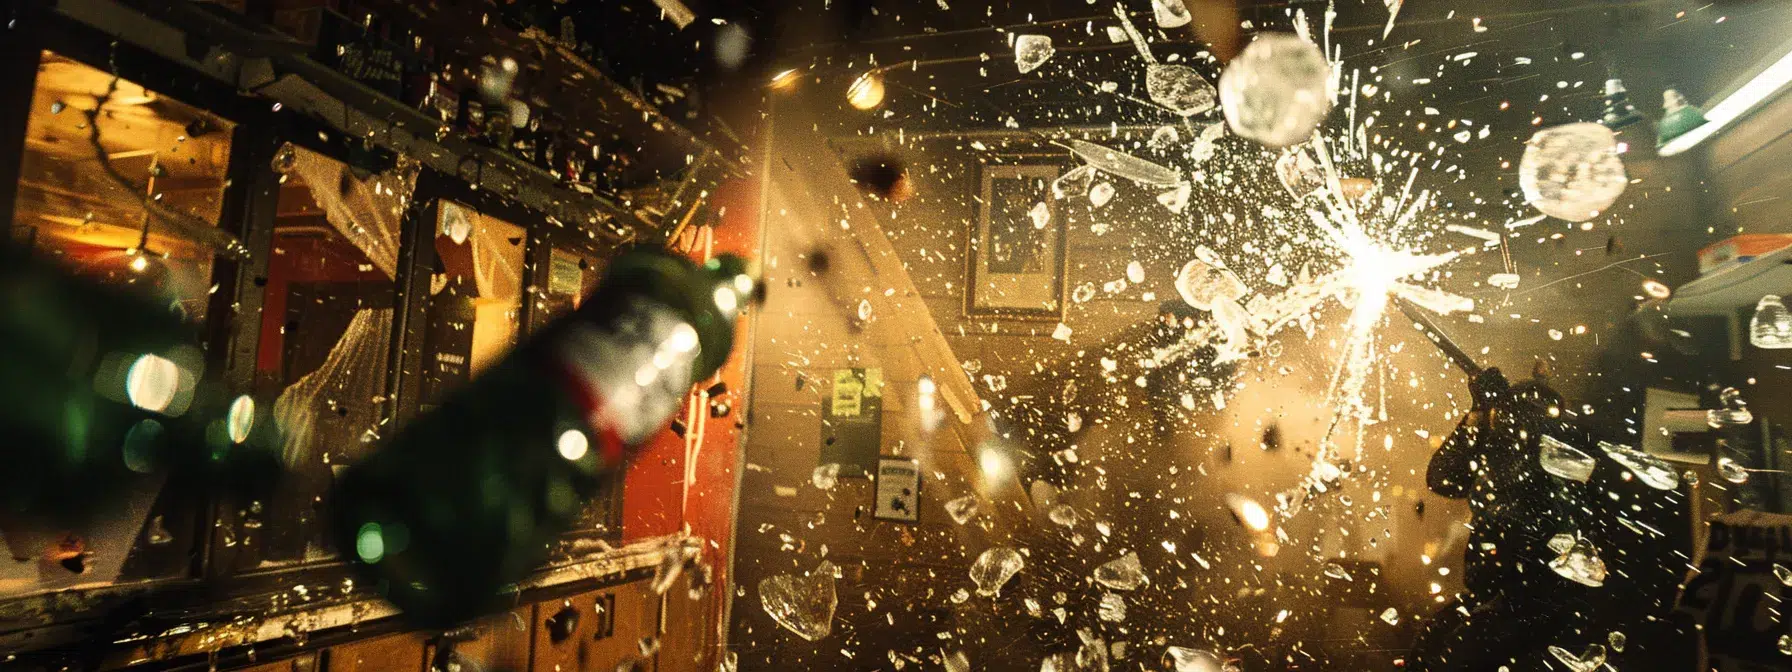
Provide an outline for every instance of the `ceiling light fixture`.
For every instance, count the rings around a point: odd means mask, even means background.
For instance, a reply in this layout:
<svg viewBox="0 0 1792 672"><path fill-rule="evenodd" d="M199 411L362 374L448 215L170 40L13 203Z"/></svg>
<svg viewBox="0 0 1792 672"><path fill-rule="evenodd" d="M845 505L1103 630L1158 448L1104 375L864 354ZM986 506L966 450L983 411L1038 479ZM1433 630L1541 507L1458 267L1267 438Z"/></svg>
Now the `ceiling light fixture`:
<svg viewBox="0 0 1792 672"><path fill-rule="evenodd" d="M848 89L847 94L848 102L855 108L861 110L869 110L874 109L883 103L885 92L885 87L881 71L874 70L866 73L857 78Z"/></svg>
<svg viewBox="0 0 1792 672"><path fill-rule="evenodd" d="M1713 136L1783 90L1788 84L1792 84L1792 52L1788 52L1737 90L1710 107L1705 115L1708 122L1659 147L1658 154L1665 157L1681 154Z"/></svg>

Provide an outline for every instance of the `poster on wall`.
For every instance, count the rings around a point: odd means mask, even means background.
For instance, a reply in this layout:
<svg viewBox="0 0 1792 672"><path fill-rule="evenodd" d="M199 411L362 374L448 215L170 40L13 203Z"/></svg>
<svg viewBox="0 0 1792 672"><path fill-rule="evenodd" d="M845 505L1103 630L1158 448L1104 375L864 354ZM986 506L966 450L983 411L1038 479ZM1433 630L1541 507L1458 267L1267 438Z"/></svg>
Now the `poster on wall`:
<svg viewBox="0 0 1792 672"><path fill-rule="evenodd" d="M881 447L881 415L883 382L880 368L846 368L834 370L829 394L823 401L819 465L840 464L839 477L869 477L874 473Z"/></svg>
<svg viewBox="0 0 1792 672"><path fill-rule="evenodd" d="M876 498L874 519L913 523L918 522L921 475L918 460L898 457L883 457L878 460L874 489Z"/></svg>
<svg viewBox="0 0 1792 672"><path fill-rule="evenodd" d="M971 236L968 259L967 313L974 316L1009 317L1023 319L1058 319L1063 315L1066 282L1065 217L1051 191L1051 183L1058 177L1059 169L1056 165L990 165L982 167L978 222Z"/></svg>
<svg viewBox="0 0 1792 672"><path fill-rule="evenodd" d="M1704 553L1695 575L1685 583L1678 609L1692 617L1699 625L1707 647L1711 668L1720 672L1742 672L1779 668L1785 658L1781 638L1792 637L1792 623L1772 616L1771 611L1792 593L1779 575L1792 558L1792 516L1743 510L1718 516L1710 522Z"/></svg>

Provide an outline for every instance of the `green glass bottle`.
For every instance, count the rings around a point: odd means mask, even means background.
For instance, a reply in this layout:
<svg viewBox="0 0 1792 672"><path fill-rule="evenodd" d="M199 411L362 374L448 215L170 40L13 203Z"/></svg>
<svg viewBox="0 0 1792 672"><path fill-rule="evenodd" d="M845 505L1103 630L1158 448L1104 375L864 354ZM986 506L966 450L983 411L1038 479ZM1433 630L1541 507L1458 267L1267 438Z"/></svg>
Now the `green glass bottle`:
<svg viewBox="0 0 1792 672"><path fill-rule="evenodd" d="M108 510L131 485L159 475L184 458L181 449L194 447L189 414L203 367L201 352L192 343L193 330L165 304L135 292L71 274L17 245L0 244L0 434L6 438L0 477L0 523L11 520L77 527Z"/></svg>
<svg viewBox="0 0 1792 672"><path fill-rule="evenodd" d="M15 544L27 528L79 530L119 511L126 495L169 476L181 477L182 487L224 488L247 498L266 491L278 480L279 431L267 413L246 395L232 395L225 386L205 378L204 358L195 341L195 327L169 306L171 299L139 286L113 285L70 273L22 246L0 243L0 437L0 534Z"/></svg>
<svg viewBox="0 0 1792 672"><path fill-rule="evenodd" d="M706 377L722 366L732 347L735 314L754 288L741 259L726 256L701 266L665 251L642 248L625 253L612 263L595 294L578 310L533 336L430 412L411 421L388 442L341 475L330 497L331 516L336 542L380 591L418 627L448 628L504 606L502 592L545 561L549 545L568 530L605 475L623 467L630 448L646 440L679 409L693 381Z"/></svg>

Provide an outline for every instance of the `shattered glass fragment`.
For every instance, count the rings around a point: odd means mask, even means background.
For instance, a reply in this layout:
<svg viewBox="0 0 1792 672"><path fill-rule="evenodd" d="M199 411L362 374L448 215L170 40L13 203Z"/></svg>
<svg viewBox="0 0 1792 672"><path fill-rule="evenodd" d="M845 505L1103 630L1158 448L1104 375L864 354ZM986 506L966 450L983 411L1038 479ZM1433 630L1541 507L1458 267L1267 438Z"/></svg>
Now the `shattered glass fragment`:
<svg viewBox="0 0 1792 672"><path fill-rule="evenodd" d="M1679 484L1678 476L1664 460L1639 450L1626 446L1600 441L1598 445L1609 457L1624 467L1649 487L1661 490L1672 490L1677 488Z"/></svg>
<svg viewBox="0 0 1792 672"><path fill-rule="evenodd" d="M976 495L967 495L946 502L945 508L952 520L962 526L978 513L979 505Z"/></svg>
<svg viewBox="0 0 1792 672"><path fill-rule="evenodd" d="M1124 598L1118 594L1109 592L1102 595L1097 610L1098 619L1109 622L1121 622L1125 620L1126 610Z"/></svg>
<svg viewBox="0 0 1792 672"><path fill-rule="evenodd" d="M1519 275L1514 273L1497 273L1489 276L1487 280L1487 284L1494 287L1509 290L1515 289L1519 286L1521 279Z"/></svg>
<svg viewBox="0 0 1792 672"><path fill-rule="evenodd" d="M1714 429L1718 429L1727 426L1738 426L1753 423L1753 414L1748 408L1730 408L1728 409L1712 409L1707 411L1707 425Z"/></svg>
<svg viewBox="0 0 1792 672"><path fill-rule="evenodd" d="M1160 28L1177 28L1188 24L1192 21L1192 17L1183 0L1152 0L1155 21Z"/></svg>
<svg viewBox="0 0 1792 672"><path fill-rule="evenodd" d="M1025 565L1023 556L1014 549L1006 547L995 547L985 551L979 556L970 569L970 576L976 585L978 596L993 597L999 595L1000 589Z"/></svg>
<svg viewBox="0 0 1792 672"><path fill-rule="evenodd" d="M1286 270L1283 265L1278 263L1270 267L1265 274L1265 281L1273 285L1280 287L1286 287L1289 283L1289 278Z"/></svg>
<svg viewBox="0 0 1792 672"><path fill-rule="evenodd" d="M809 641L817 641L831 634L832 620L837 604L835 589L835 568L831 563L824 561L805 577L799 578L788 575L776 575L762 580L758 586L761 604L769 616L781 625Z"/></svg>
<svg viewBox="0 0 1792 672"><path fill-rule="evenodd" d="M1043 229L1050 224L1052 217L1051 209L1047 203L1043 202L1038 202L1029 212L1029 217L1033 224L1035 229Z"/></svg>
<svg viewBox="0 0 1792 672"><path fill-rule="evenodd" d="M1195 163L1205 162L1218 153L1218 141L1224 137L1226 125L1223 121L1207 125L1189 147L1188 158Z"/></svg>
<svg viewBox="0 0 1792 672"><path fill-rule="evenodd" d="M1792 569L1776 563L1773 566L1773 571L1777 579L1786 587L1792 587Z"/></svg>
<svg viewBox="0 0 1792 672"><path fill-rule="evenodd" d="M1073 333L1073 329L1062 323L1058 323L1050 337L1056 340L1068 342Z"/></svg>
<svg viewBox="0 0 1792 672"><path fill-rule="evenodd" d="M1152 64L1147 67L1146 80L1147 94L1152 101L1183 117L1189 117L1209 111L1215 106L1216 90L1192 68L1187 66L1164 64Z"/></svg>
<svg viewBox="0 0 1792 672"><path fill-rule="evenodd" d="M1160 148L1169 147L1180 143L1180 138L1179 133L1176 127L1171 125L1165 125L1159 127L1154 130L1149 142L1151 146Z"/></svg>
<svg viewBox="0 0 1792 672"><path fill-rule="evenodd" d="M1047 515L1049 520L1055 524L1066 527L1074 527L1078 521L1078 515L1073 507L1067 504L1060 504L1049 508Z"/></svg>
<svg viewBox="0 0 1792 672"><path fill-rule="evenodd" d="M1269 528L1271 521L1267 510L1255 501L1240 495L1228 493L1225 497L1226 503L1240 523L1252 530L1263 531Z"/></svg>
<svg viewBox="0 0 1792 672"><path fill-rule="evenodd" d="M1777 641L1777 648L1782 655L1792 656L1792 634L1782 634Z"/></svg>
<svg viewBox="0 0 1792 672"><path fill-rule="evenodd" d="M1160 666L1171 672L1225 672L1225 660L1211 651L1175 646L1168 646L1160 662Z"/></svg>
<svg viewBox="0 0 1792 672"><path fill-rule="evenodd" d="M1608 643L1612 651L1619 652L1623 652L1627 643L1627 636L1622 631L1613 631L1608 634Z"/></svg>
<svg viewBox="0 0 1792 672"><path fill-rule="evenodd" d="M1568 552L1572 548L1576 538L1573 534L1565 533L1559 533L1552 536L1546 543L1546 547L1553 552L1558 554L1562 554Z"/></svg>
<svg viewBox="0 0 1792 672"><path fill-rule="evenodd" d="M1735 484L1743 484L1749 480L1749 474L1746 469L1729 457L1719 457L1716 464L1717 470L1721 478L1728 482Z"/></svg>
<svg viewBox="0 0 1792 672"><path fill-rule="evenodd" d="M1093 283L1082 283L1075 288L1072 293L1072 300L1076 303L1083 303L1093 299L1096 294L1097 289Z"/></svg>
<svg viewBox="0 0 1792 672"><path fill-rule="evenodd" d="M1144 572L1141 562L1136 552L1129 552L1121 557L1103 564L1094 571L1093 578L1096 583L1113 590L1134 591L1150 583Z"/></svg>
<svg viewBox="0 0 1792 672"><path fill-rule="evenodd" d="M1145 272L1141 263L1135 260L1128 263L1126 270L1126 276L1129 281L1135 284L1143 283L1145 280Z"/></svg>
<svg viewBox="0 0 1792 672"><path fill-rule="evenodd" d="M1580 655L1576 655L1558 646L1548 646L1548 652L1556 659L1568 668L1570 672L1594 672L1605 666L1607 655L1604 645L1593 644L1587 646Z"/></svg>
<svg viewBox="0 0 1792 672"><path fill-rule="evenodd" d="M1042 661L1038 672L1071 672L1076 671L1078 667L1073 658L1069 654L1061 653L1046 656Z"/></svg>
<svg viewBox="0 0 1792 672"><path fill-rule="evenodd" d="M820 465L813 470L811 481L813 486L820 490L831 490L836 486L840 465L836 463Z"/></svg>
<svg viewBox="0 0 1792 672"><path fill-rule="evenodd" d="M1097 144L1072 138L1069 142L1072 152L1098 170L1149 186L1172 187L1183 181L1180 171L1165 167L1156 163Z"/></svg>
<svg viewBox="0 0 1792 672"><path fill-rule="evenodd" d="M1115 195L1116 191L1115 187L1109 182L1103 181L1092 186L1088 194L1089 200L1092 207L1096 208L1100 208L1106 205L1112 200Z"/></svg>
<svg viewBox="0 0 1792 672"><path fill-rule="evenodd" d="M1397 625L1400 619L1398 612L1395 608L1390 607L1381 612L1379 619L1390 625Z"/></svg>
<svg viewBox="0 0 1792 672"><path fill-rule="evenodd" d="M1177 274L1175 284L1176 289L1185 302L1198 309L1212 311L1217 303L1234 301L1246 295L1249 290L1230 270L1196 259L1188 262Z"/></svg>
<svg viewBox="0 0 1792 672"><path fill-rule="evenodd" d="M1014 47L1016 64L1020 74L1027 74L1040 67L1056 53L1050 36L1034 35L1021 35L1016 38Z"/></svg>
<svg viewBox="0 0 1792 672"><path fill-rule="evenodd" d="M1446 315L1455 312L1469 312L1474 310L1474 300L1447 291L1415 285L1397 283L1392 286L1393 292L1400 297L1433 312Z"/></svg>
<svg viewBox="0 0 1792 672"><path fill-rule="evenodd" d="M1192 192L1192 186L1185 182L1171 190L1161 193L1157 197L1157 201L1172 212L1179 214L1185 210Z"/></svg>
<svg viewBox="0 0 1792 672"><path fill-rule="evenodd" d="M1331 101L1329 91L1331 68L1324 54L1312 43L1287 33L1263 33L1230 62L1220 78L1219 96L1228 125L1238 135L1271 147L1287 147L1307 140L1330 111Z"/></svg>
<svg viewBox="0 0 1792 672"><path fill-rule="evenodd" d="M970 594L967 590L960 588L953 593L949 598L950 602L954 604L962 604L970 598Z"/></svg>
<svg viewBox="0 0 1792 672"><path fill-rule="evenodd" d="M1546 434L1539 436L1539 458L1543 469L1554 476L1568 480L1585 483L1590 479L1596 465L1595 459L1583 451Z"/></svg>
<svg viewBox="0 0 1792 672"><path fill-rule="evenodd" d="M1542 130L1535 134L1527 143L1519 165L1519 183L1527 202L1544 214L1571 222L1579 222L1593 219L1612 206L1628 185L1625 169L1617 150L1617 141L1611 129L1596 123L1574 123Z"/></svg>
<svg viewBox="0 0 1792 672"><path fill-rule="evenodd" d="M1325 188L1325 179L1317 163L1305 147L1286 149L1277 160L1274 166L1278 178L1289 194L1298 202Z"/></svg>
<svg viewBox="0 0 1792 672"><path fill-rule="evenodd" d="M1052 182L1052 192L1055 198L1062 199L1073 193L1081 193L1087 190L1094 175L1094 169L1088 165L1083 165L1069 170Z"/></svg>
<svg viewBox="0 0 1792 672"><path fill-rule="evenodd" d="M1076 664L1083 672L1107 672L1109 665L1108 649L1105 642L1086 629L1080 629L1077 634L1082 643L1076 654Z"/></svg>
<svg viewBox="0 0 1792 672"><path fill-rule="evenodd" d="M1592 587L1601 587L1607 573L1605 565L1591 542L1583 538L1577 538L1570 548L1549 562L1549 567L1559 575L1577 583Z"/></svg>
<svg viewBox="0 0 1792 672"><path fill-rule="evenodd" d="M1345 581L1351 581L1352 577L1343 566L1335 562L1326 562L1322 569L1324 575L1334 579Z"/></svg>

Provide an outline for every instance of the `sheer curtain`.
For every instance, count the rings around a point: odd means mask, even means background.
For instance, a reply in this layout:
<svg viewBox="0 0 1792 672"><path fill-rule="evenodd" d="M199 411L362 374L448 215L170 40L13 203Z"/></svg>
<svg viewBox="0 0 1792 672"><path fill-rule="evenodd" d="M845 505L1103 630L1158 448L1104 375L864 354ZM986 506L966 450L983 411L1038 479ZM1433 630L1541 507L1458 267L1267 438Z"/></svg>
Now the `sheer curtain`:
<svg viewBox="0 0 1792 672"><path fill-rule="evenodd" d="M360 444L376 440L380 419L378 400L384 397L393 308L359 308L320 366L288 386L274 402L274 414L285 434L283 454L288 467L301 468L330 450L358 454ZM417 163L404 159L391 171L360 179L342 163L296 146L292 173L305 182L330 225L365 255L370 263L390 279L395 279L401 222L409 205L418 172Z"/></svg>

